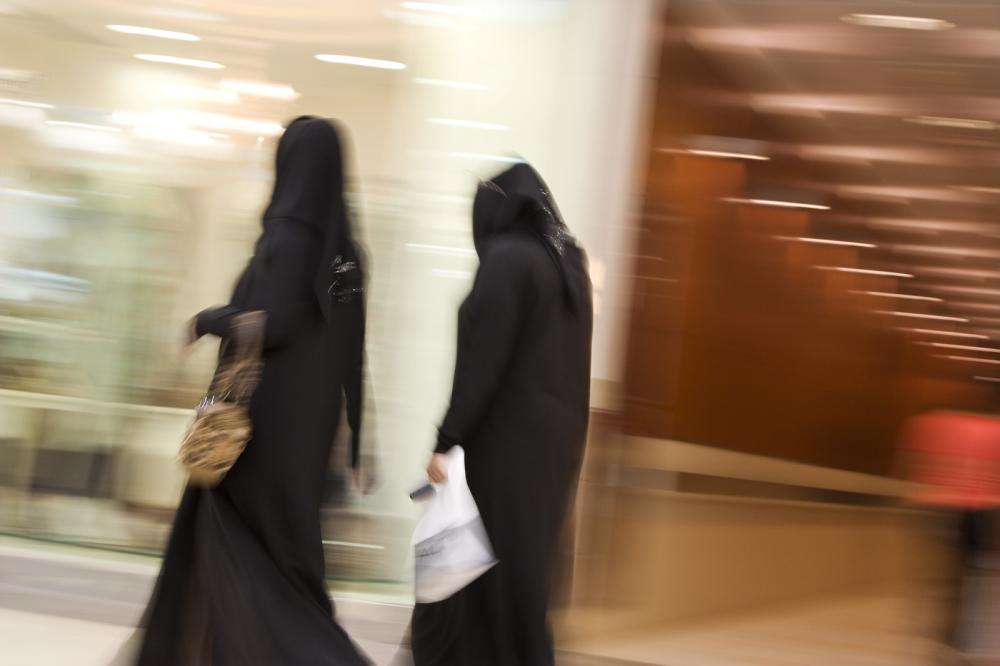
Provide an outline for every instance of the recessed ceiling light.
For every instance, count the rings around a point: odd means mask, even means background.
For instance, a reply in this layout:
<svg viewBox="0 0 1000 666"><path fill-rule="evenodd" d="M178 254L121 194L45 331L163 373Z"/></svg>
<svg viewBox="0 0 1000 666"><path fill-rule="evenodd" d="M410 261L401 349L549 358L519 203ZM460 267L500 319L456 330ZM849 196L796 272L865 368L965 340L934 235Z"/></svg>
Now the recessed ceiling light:
<svg viewBox="0 0 1000 666"><path fill-rule="evenodd" d="M997 129L997 123L987 120L923 115L904 119L911 123L930 126L989 131Z"/></svg>
<svg viewBox="0 0 1000 666"><path fill-rule="evenodd" d="M876 248L877 245L869 243L810 237L799 237L777 236L776 239L791 242L798 242L812 244L849 247L864 248Z"/></svg>
<svg viewBox="0 0 1000 666"><path fill-rule="evenodd" d="M291 85L257 81L235 80L223 80L219 86L224 90L245 95L290 101L298 98L300 94Z"/></svg>
<svg viewBox="0 0 1000 666"><path fill-rule="evenodd" d="M864 26L914 30L933 31L949 30L956 27L954 23L940 19L919 17L873 14L855 13L844 16L841 20L847 23Z"/></svg>
<svg viewBox="0 0 1000 666"><path fill-rule="evenodd" d="M112 126L87 123L73 121L53 120L49 120L45 122L51 126L60 127L64 127L114 133L121 132L120 128Z"/></svg>
<svg viewBox="0 0 1000 666"><path fill-rule="evenodd" d="M935 297L890 292L868 291L855 290L849 293L860 295L867 295L876 297L893 298L907 300L934 302L942 302L943 299Z"/></svg>
<svg viewBox="0 0 1000 666"><path fill-rule="evenodd" d="M33 108L50 110L55 108L54 105L46 103L21 100L6 98L0 98L0 104L3 104Z"/></svg>
<svg viewBox="0 0 1000 666"><path fill-rule="evenodd" d="M727 198L723 200L729 203L749 204L753 205L774 207L815 210L830 210L830 206L824 205L798 202L775 200L752 198Z"/></svg>
<svg viewBox="0 0 1000 666"><path fill-rule="evenodd" d="M935 342L923 342L922 345L931 347L967 351L974 351L978 352L1000 354L1000 349L989 347L974 346Z"/></svg>
<svg viewBox="0 0 1000 666"><path fill-rule="evenodd" d="M72 205L79 203L78 198L61 195L11 188L0 187L0 196L4 196L48 203Z"/></svg>
<svg viewBox="0 0 1000 666"><path fill-rule="evenodd" d="M370 58L354 56L333 54L316 54L315 58L323 62L358 66L381 69L394 70L406 69L406 65L402 63L388 60Z"/></svg>
<svg viewBox="0 0 1000 666"><path fill-rule="evenodd" d="M758 161L769 161L770 157L762 155L724 151L697 149L689 149L683 152L694 155L699 156L729 159L740 159Z"/></svg>
<svg viewBox="0 0 1000 666"><path fill-rule="evenodd" d="M223 69L224 65L216 62L187 58L155 54L136 54L134 58L149 62L185 66L203 69Z"/></svg>
<svg viewBox="0 0 1000 666"><path fill-rule="evenodd" d="M120 33L181 41L192 42L200 41L200 37L196 35L189 33L138 26L115 24L111 24L106 26L109 30Z"/></svg>
<svg viewBox="0 0 1000 666"><path fill-rule="evenodd" d="M912 274L890 271L837 266L817 266L816 269L838 272L867 275L904 278L914 278Z"/></svg>
<svg viewBox="0 0 1000 666"><path fill-rule="evenodd" d="M988 335L983 334L967 333L955 331L949 331L932 329L912 328L901 328L902 331L920 334L962 338L965 339L978 339L985 340L990 339Z"/></svg>
<svg viewBox="0 0 1000 666"><path fill-rule="evenodd" d="M969 320L965 318L949 316L899 311L877 310L876 314L895 316L907 318L925 319L929 320L954 322L961 323L967 323Z"/></svg>

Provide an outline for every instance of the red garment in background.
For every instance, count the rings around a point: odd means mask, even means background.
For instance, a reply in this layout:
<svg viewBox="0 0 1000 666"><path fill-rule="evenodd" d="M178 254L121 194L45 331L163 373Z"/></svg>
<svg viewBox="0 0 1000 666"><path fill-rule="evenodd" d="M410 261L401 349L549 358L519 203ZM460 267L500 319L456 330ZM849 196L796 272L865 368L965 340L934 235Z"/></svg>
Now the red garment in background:
<svg viewBox="0 0 1000 666"><path fill-rule="evenodd" d="M901 444L909 460L907 467L908 480L920 484L909 499L920 504L978 509L1000 507L1000 418L976 414L940 411L911 418L905 427Z"/></svg>

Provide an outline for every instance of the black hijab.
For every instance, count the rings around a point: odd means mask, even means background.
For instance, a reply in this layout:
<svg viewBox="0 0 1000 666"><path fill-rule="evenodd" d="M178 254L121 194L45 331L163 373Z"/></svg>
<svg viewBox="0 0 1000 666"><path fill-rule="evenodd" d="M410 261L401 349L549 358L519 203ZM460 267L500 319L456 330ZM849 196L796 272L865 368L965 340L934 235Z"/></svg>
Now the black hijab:
<svg viewBox="0 0 1000 666"><path fill-rule="evenodd" d="M561 275L568 305L576 312L580 312L590 297L590 283L587 272L585 255L567 228L545 182L529 164L520 162L489 180L481 182L473 203L473 238L477 253L482 258L491 240L499 234L517 230L529 231L542 243Z"/></svg>
<svg viewBox="0 0 1000 666"><path fill-rule="evenodd" d="M361 279L358 253L352 239L344 192L343 153L340 133L331 121L311 116L297 117L286 129L277 147L274 187L270 203L264 213L264 220L290 220L309 225L318 231L323 238L324 250L317 272L315 287L317 298L325 320L333 321L333 302L347 302L361 295Z"/></svg>

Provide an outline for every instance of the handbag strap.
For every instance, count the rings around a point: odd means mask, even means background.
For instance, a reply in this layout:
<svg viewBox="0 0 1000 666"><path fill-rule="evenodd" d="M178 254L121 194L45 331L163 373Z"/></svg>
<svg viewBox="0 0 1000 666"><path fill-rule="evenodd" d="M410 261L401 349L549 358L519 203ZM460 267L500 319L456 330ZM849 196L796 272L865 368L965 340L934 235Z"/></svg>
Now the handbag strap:
<svg viewBox="0 0 1000 666"><path fill-rule="evenodd" d="M231 336L224 340L220 363L209 392L212 399L241 403L245 402L255 390L260 378L261 358L266 322L266 313L262 311L251 311L234 316L231 328ZM227 352L230 344L234 345L232 356Z"/></svg>

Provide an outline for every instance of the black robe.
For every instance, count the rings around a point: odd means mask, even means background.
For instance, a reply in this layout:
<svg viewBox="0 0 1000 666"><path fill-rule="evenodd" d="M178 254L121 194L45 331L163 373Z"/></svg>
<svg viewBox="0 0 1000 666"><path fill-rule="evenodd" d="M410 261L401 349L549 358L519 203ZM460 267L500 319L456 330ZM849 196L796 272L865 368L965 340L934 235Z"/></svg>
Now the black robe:
<svg viewBox="0 0 1000 666"><path fill-rule="evenodd" d="M324 120L301 118L292 123L279 144L275 189L253 257L239 280L229 305L204 311L197 318L198 333L228 337L233 316L250 309L267 312L262 378L248 406L254 433L245 451L217 488L188 487L179 506L160 575L144 619L145 630L137 662L138 666L308 666L364 664L368 663L334 619L332 604L326 592L320 514L323 485L345 391L355 431L360 413L361 363L364 312L359 293L341 293L329 268L349 253L346 217L342 203L339 140L333 127Z"/></svg>
<svg viewBox="0 0 1000 666"><path fill-rule="evenodd" d="M472 291L460 309L455 376L450 406L440 429L438 453L458 443L466 449L466 477L499 561L493 569L447 601L415 607L410 639L416 665L547 666L554 662L547 612L557 540L582 457L588 420L592 307L584 256L569 236L541 179L527 164L520 164L481 186L474 205L474 234L481 261Z"/></svg>

